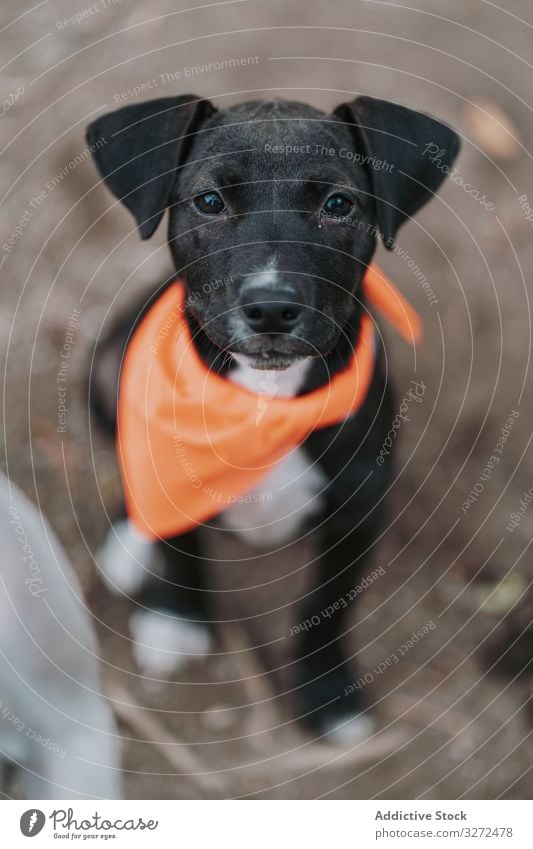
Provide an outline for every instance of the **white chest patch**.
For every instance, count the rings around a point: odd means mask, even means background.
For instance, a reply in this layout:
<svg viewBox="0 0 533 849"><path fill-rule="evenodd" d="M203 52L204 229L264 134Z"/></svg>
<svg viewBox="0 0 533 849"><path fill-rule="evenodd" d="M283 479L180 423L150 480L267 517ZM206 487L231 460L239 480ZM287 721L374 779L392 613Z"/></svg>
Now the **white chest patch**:
<svg viewBox="0 0 533 849"><path fill-rule="evenodd" d="M251 368L247 363L247 358L243 355L235 354L233 357L238 366L229 373L229 379L249 390L267 398L290 398L295 396L303 384L310 366L310 359L300 359L292 366L282 371L260 370Z"/></svg>
<svg viewBox="0 0 533 849"><path fill-rule="evenodd" d="M320 493L326 481L326 476L317 464L312 464L302 448L297 448L288 454L253 490L226 509L217 521L224 527L233 531L249 545L261 547L279 545L295 538L304 521L320 512L322 504ZM238 368L230 373L230 379L250 390L258 393L258 418L270 399L277 397L292 397L297 393L305 378L309 364L308 360L300 361L285 371L266 371L251 369L243 358L237 357Z"/></svg>

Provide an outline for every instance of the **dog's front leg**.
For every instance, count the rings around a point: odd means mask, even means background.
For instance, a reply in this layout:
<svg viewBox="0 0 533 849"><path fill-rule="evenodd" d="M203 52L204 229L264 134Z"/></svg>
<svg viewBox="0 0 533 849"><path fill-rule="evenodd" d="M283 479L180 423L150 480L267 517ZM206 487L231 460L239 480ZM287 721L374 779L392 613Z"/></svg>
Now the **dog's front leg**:
<svg viewBox="0 0 533 849"><path fill-rule="evenodd" d="M151 575L137 599L137 605L130 621L134 656L143 673L167 677L196 658L205 656L211 649L211 638L206 590L204 581L205 565L199 531L192 531L181 536L156 544L162 563L160 575Z"/></svg>
<svg viewBox="0 0 533 849"><path fill-rule="evenodd" d="M360 582L367 586L369 570L375 574L384 573L380 566L373 566L368 562L377 534L376 516L374 511L370 519L362 522L354 529L347 530L344 522L332 519L323 532L320 543L321 552L314 589L306 597L299 624L297 656L297 669L298 699L303 721L310 729L342 744L352 743L371 734L373 724L364 702L358 682L358 654L352 625L354 608L361 592Z"/></svg>
<svg viewBox="0 0 533 849"><path fill-rule="evenodd" d="M331 435L326 432L316 434L309 446L310 453L322 462L331 482L325 491L326 507L318 538L319 557L314 578L292 629L295 646L297 695L302 720L314 733L325 734L341 743L349 743L369 734L373 727L358 684L356 643L352 626L354 609L362 592L361 585L368 586L368 575L384 574L374 555L374 546L381 530L384 497L390 478L391 456L380 466L375 460L390 419L391 399L388 389L382 396L383 388L376 379L377 389L369 399L368 408L348 426L344 426L340 438L330 444L337 444L336 454L328 457L327 450ZM376 406L374 397L383 399L379 426L366 431L368 420ZM360 450L347 461L348 451L360 443L360 429L368 433Z"/></svg>

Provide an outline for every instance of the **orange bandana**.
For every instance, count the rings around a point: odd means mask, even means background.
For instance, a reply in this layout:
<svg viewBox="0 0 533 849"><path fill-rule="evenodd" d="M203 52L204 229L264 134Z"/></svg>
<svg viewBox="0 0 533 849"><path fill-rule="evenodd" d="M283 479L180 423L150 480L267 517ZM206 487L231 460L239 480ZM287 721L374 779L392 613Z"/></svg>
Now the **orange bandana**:
<svg viewBox="0 0 533 849"><path fill-rule="evenodd" d="M196 352L185 316L185 288L180 282L169 287L144 317L127 348L120 384L117 448L128 515L140 532L152 539L174 537L215 516L257 485L283 457L302 443L311 431L338 423L358 411L366 396L374 369L374 330L371 316L363 314L359 339L347 369L334 375L331 382L310 393L288 399L258 395L209 370ZM362 280L367 300L383 314L409 343L418 341L422 326L418 315L383 273L371 264Z"/></svg>

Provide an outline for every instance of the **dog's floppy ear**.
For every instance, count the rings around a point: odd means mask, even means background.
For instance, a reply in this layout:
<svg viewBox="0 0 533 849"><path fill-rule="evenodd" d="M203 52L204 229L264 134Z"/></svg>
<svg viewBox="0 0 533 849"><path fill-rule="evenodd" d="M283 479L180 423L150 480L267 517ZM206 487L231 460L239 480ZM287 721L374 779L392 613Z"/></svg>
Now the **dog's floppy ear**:
<svg viewBox="0 0 533 849"><path fill-rule="evenodd" d="M86 137L100 174L111 192L124 203L136 219L141 237L146 240L154 233L168 204L175 177L175 169L184 162L194 136L201 124L217 111L210 102L191 95L163 98L127 106L99 118L88 126Z"/></svg>
<svg viewBox="0 0 533 849"><path fill-rule="evenodd" d="M349 103L342 104L332 113L348 125L363 156L361 160L367 168L375 200L377 220L385 244L390 250L394 245L395 235L400 225L428 201L444 180L459 150L459 139L456 133L446 125L424 114L387 101L364 96Z"/></svg>

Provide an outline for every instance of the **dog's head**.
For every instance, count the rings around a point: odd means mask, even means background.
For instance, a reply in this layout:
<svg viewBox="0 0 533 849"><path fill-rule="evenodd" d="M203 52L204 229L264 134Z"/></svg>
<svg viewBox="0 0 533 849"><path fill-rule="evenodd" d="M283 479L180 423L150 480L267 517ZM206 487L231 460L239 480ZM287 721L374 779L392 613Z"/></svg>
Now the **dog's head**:
<svg viewBox="0 0 533 849"><path fill-rule="evenodd" d="M290 102L250 102L219 112L207 101L186 95L127 106L100 118L88 128L88 140L101 175L112 192L134 214L142 239L151 237L168 207L169 211L169 243L179 274L187 286L189 309L197 325L218 349L246 356L253 368L284 368L303 356L324 356L335 348L348 322L355 320L359 284L374 251L378 230L386 246L392 248L398 227L421 207L437 189L459 150L458 137L449 127L425 115L388 102L365 97L341 105L330 116L303 104ZM437 145L440 153L438 164L428 154Z"/></svg>

